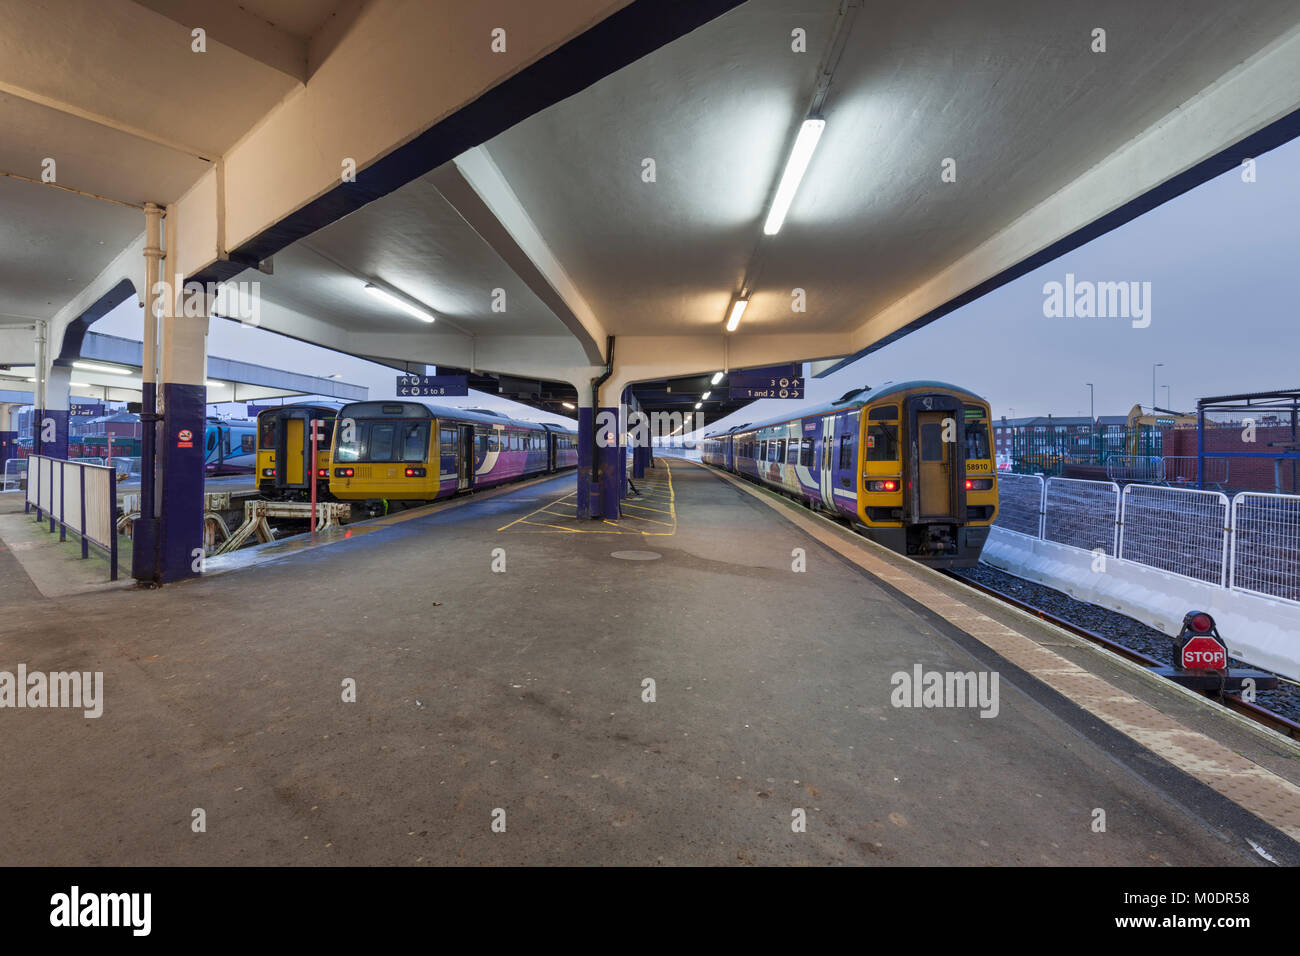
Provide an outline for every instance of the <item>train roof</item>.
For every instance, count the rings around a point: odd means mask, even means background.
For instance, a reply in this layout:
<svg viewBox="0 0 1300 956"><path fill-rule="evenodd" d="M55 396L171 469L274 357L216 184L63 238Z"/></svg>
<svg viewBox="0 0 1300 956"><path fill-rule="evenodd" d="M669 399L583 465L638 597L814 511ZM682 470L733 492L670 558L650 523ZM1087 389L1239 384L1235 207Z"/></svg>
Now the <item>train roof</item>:
<svg viewBox="0 0 1300 956"><path fill-rule="evenodd" d="M890 383L875 387L865 387L849 391L835 401L800 410L796 412L734 427L726 431L707 434L706 438L720 437L742 431L750 431L835 412L847 407L869 403L891 395L919 388L933 388L952 392L978 400L983 401L981 397L966 389L944 382L929 380L915 380L906 382Z"/></svg>
<svg viewBox="0 0 1300 956"><path fill-rule="evenodd" d="M404 399L374 399L343 405L339 412L341 418L344 409L350 409L365 405L392 405L397 404L422 408L430 417L442 419L487 424L497 424L535 430L550 430L547 426L537 422L514 419L500 412L493 410L432 405L422 402L414 402Z"/></svg>

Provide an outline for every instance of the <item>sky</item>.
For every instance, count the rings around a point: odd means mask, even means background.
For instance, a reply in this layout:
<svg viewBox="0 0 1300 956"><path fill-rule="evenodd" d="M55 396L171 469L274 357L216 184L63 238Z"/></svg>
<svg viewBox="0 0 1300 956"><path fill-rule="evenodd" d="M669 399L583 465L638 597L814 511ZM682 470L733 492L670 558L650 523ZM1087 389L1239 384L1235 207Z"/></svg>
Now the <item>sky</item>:
<svg viewBox="0 0 1300 956"><path fill-rule="evenodd" d="M1152 405L1152 365L1163 363L1156 371L1157 406L1193 411L1198 397L1300 386L1300 143L1292 141L1256 159L1255 183L1243 182L1239 170L1226 173L821 380L809 380L805 402L763 400L705 427L705 431L788 413L839 397L854 387L926 377L963 386L989 399L995 416L1089 415L1089 382L1094 383L1096 415L1126 415L1134 404ZM1068 272L1078 280L1151 282L1150 325L1139 329L1128 319L1044 317L1044 283L1064 281Z"/></svg>
<svg viewBox="0 0 1300 956"><path fill-rule="evenodd" d="M1126 415L1134 404L1151 405L1154 364L1157 406L1193 411L1197 397L1300 386L1300 321L1296 303L1300 264L1300 141L1292 141L1256 159L1255 182L1244 182L1240 170L1232 170L823 379L810 379L803 402L762 400L728 418L707 424L705 431L788 413L835 398L856 387L923 378L958 384L989 399L996 417L1070 416L1090 414L1088 381L1094 384L1096 415ZM212 321L208 354L321 375L338 374L343 381L370 387L372 397L392 396L397 373L392 369L223 320ZM1149 325L1141 329L1129 318L1046 317L1044 284L1065 281L1068 272L1081 281L1150 283ZM93 330L140 339L143 315L132 298L98 322ZM574 422L475 391L467 399L445 400L445 404L480 405L541 421ZM241 406L221 406L223 415L242 414Z"/></svg>

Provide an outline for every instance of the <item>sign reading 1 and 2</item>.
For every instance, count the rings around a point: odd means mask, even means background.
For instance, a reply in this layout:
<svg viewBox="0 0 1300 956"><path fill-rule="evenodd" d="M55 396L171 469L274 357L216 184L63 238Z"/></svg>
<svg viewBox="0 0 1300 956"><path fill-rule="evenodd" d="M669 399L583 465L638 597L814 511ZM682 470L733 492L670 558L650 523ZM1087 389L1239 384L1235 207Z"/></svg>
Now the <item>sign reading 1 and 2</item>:
<svg viewBox="0 0 1300 956"><path fill-rule="evenodd" d="M730 398L759 399L764 398L787 399L803 399L804 387L801 363L760 368L736 370L729 373L728 380Z"/></svg>

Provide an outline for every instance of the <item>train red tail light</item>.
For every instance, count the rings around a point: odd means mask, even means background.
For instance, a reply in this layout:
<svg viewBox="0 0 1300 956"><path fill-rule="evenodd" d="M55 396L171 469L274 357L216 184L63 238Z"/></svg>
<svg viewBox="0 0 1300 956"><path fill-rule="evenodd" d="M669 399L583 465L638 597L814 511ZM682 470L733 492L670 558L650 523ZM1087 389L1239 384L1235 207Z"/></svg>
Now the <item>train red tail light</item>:
<svg viewBox="0 0 1300 956"><path fill-rule="evenodd" d="M898 490L899 486L899 481L892 479L885 480L875 480L867 482L867 490L871 492L893 492Z"/></svg>
<svg viewBox="0 0 1300 956"><path fill-rule="evenodd" d="M323 478L328 477L328 469L324 468L320 468L317 473L319 477Z"/></svg>
<svg viewBox="0 0 1300 956"><path fill-rule="evenodd" d="M890 480L883 482L885 491L895 491L898 487L897 482Z"/></svg>
<svg viewBox="0 0 1300 956"><path fill-rule="evenodd" d="M974 482L970 479L965 479L965 486L966 490L972 490L974 487Z"/></svg>
<svg viewBox="0 0 1300 956"><path fill-rule="evenodd" d="M405 477L424 477L426 474L425 468L411 467L407 467L405 470Z"/></svg>
<svg viewBox="0 0 1300 956"><path fill-rule="evenodd" d="M336 467L334 473L336 477L354 477L354 469L349 467Z"/></svg>

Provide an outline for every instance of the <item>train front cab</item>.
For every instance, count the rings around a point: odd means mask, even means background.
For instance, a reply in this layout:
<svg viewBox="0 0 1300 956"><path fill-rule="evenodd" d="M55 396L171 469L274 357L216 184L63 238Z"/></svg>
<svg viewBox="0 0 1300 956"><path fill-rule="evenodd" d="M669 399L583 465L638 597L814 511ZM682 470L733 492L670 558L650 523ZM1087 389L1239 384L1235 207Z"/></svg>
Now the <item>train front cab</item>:
<svg viewBox="0 0 1300 956"><path fill-rule="evenodd" d="M439 429L428 408L418 403L373 401L350 404L340 410L333 436L329 465L331 492L338 499L348 501L413 501L432 500L440 495L443 456L449 451L453 463L456 457L456 442L460 436L457 429ZM443 449L442 442L444 430L451 439L451 449ZM447 493L452 493L455 485L449 481Z"/></svg>
<svg viewBox="0 0 1300 956"><path fill-rule="evenodd" d="M314 419L322 421L315 463L318 496L323 498L329 495L330 453L336 410L325 406L283 406L264 410L257 417L257 443L256 466L259 493L268 498L309 499L311 488L311 443L310 422Z"/></svg>
<svg viewBox="0 0 1300 956"><path fill-rule="evenodd" d="M888 396L863 408L860 453L859 519L871 538L890 548L936 566L962 567L976 564L997 511L997 489L989 438L989 408L984 401L952 393L922 392Z"/></svg>

